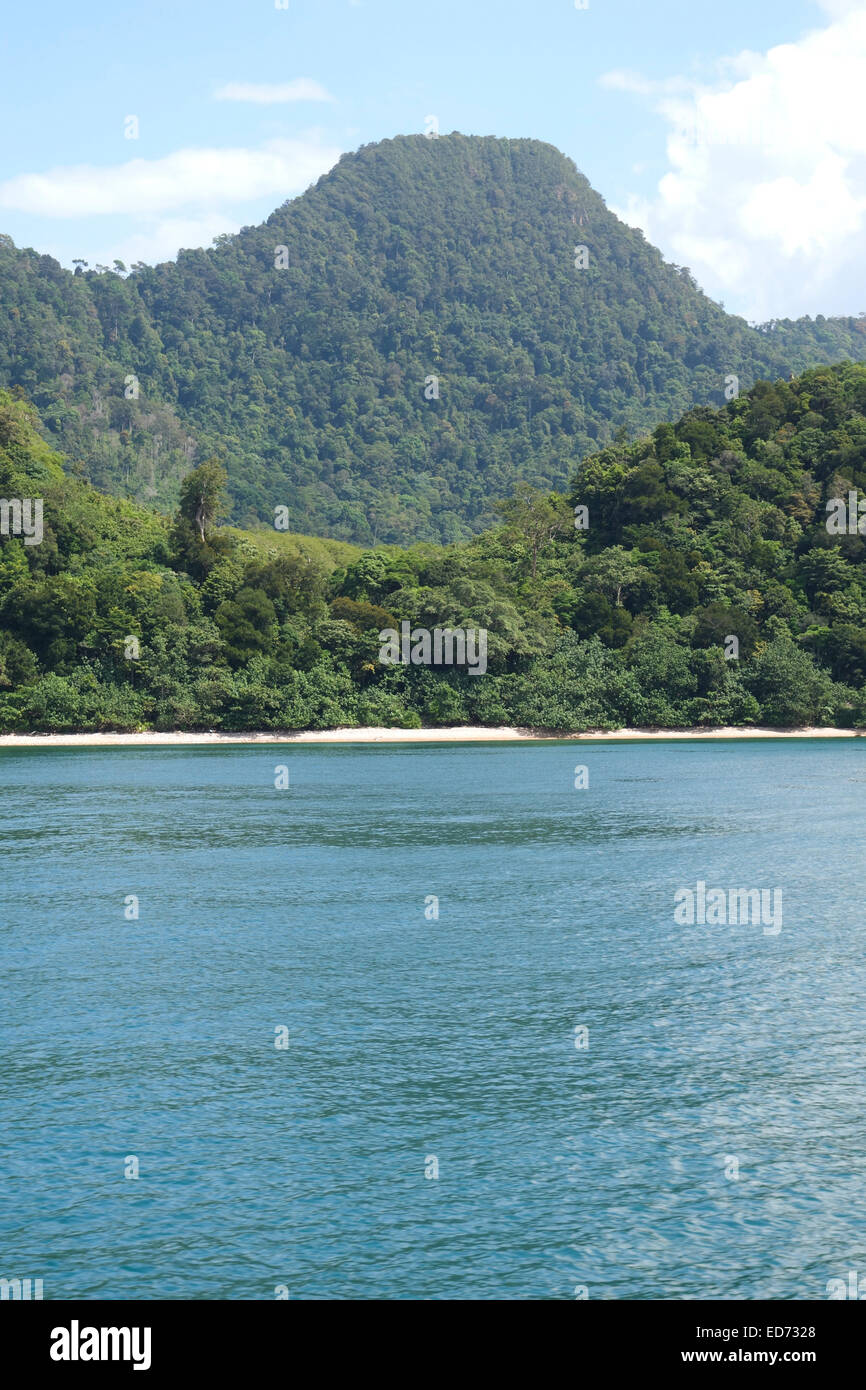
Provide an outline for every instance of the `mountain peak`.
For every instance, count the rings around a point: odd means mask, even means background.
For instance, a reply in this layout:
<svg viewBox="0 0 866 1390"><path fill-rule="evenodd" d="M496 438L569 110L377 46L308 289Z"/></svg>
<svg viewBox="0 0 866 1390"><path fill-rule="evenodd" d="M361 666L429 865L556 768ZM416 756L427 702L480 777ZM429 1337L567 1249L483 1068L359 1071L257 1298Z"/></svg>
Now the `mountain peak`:
<svg viewBox="0 0 866 1390"><path fill-rule="evenodd" d="M227 465L237 520L271 523L276 506L288 506L294 528L358 541L455 540L491 520L493 503L523 479L540 488L565 488L581 458L623 432L633 437L697 404L723 404L727 392L826 361L866 355L864 324L854 320L784 323L760 333L704 296L686 270L666 263L640 232L621 223L568 157L546 142L456 133L394 136L346 155L307 192L208 251L183 251L175 262L138 270L126 279L110 274L69 275L50 260L0 242L0 381L31 393L53 437L99 486L172 505L189 464L217 452Z"/></svg>

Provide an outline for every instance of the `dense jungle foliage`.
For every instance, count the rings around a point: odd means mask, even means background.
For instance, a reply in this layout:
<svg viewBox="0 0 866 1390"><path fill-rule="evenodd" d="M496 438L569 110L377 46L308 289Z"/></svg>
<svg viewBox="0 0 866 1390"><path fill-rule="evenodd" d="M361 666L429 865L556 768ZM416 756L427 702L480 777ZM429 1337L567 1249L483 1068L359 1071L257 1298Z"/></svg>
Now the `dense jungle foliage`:
<svg viewBox="0 0 866 1390"><path fill-rule="evenodd" d="M846 363L807 372L795 381L762 382L721 409L698 408L634 442L613 444L582 461L567 496L522 485L499 508L499 524L465 543L367 549L264 529L244 532L225 525L224 471L208 460L186 477L172 519L129 500L107 497L68 473L42 437L31 405L0 391L0 495L44 500L42 544L26 545L20 536L0 537L0 730L294 729L357 725L512 724L563 730L631 726L866 724L866 537L828 532L826 501L866 493L866 366ZM381 664L379 632L406 619L416 626L484 627L490 635L488 672ZM588 509L588 528L575 526L575 507ZM731 635L738 638L739 658L725 657Z"/></svg>
<svg viewBox="0 0 866 1390"><path fill-rule="evenodd" d="M617 220L569 159L542 142L456 135L389 139L344 157L315 187L275 211L264 223L158 266L62 268L55 260L0 237L0 386L20 387L37 406L48 439L95 487L171 511L188 469L217 453L229 473L234 521L245 527L271 523L277 506L288 506L295 530L370 544L462 540L495 523L494 502L524 481L539 490L566 490L580 460L622 436L632 439L702 403L723 404L726 378L736 375L740 388L828 362L866 357L866 319L801 319L752 328L701 293L686 269L669 265L639 232ZM588 265L576 268L577 246L587 247Z"/></svg>

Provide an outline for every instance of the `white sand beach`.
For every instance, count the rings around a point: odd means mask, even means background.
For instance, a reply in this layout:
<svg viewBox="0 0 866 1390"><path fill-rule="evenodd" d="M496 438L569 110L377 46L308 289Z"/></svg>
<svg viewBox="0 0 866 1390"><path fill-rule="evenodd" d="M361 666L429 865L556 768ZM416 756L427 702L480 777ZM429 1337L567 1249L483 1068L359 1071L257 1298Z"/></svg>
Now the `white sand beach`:
<svg viewBox="0 0 866 1390"><path fill-rule="evenodd" d="M309 731L261 732L187 732L183 731L124 733L0 734L0 748L31 747L126 747L255 744L485 743L553 741L602 742L750 740L755 739L831 739L864 737L866 731L831 728L806 728L789 730L729 727L705 729L659 730L625 728L614 731L592 731L574 733L513 727L458 726L423 729L372 727Z"/></svg>

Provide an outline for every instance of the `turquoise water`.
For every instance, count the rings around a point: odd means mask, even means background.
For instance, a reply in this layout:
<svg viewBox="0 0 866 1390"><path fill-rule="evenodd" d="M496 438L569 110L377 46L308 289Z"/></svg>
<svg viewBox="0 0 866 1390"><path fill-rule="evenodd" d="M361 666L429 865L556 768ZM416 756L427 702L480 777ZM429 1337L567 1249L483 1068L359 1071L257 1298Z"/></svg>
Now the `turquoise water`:
<svg viewBox="0 0 866 1390"><path fill-rule="evenodd" d="M292 1298L572 1298L580 1285L594 1298L826 1298L826 1280L866 1271L864 812L866 746L856 741L714 744L175 748L163 750L4 750L0 755L2 1014L0 1276L44 1278L45 1297L271 1299L282 1285ZM785 919L777 936L754 926L677 926L674 893L697 884L782 888ZM275 765L289 767L290 788L274 789ZM575 764L589 767L589 788L574 789ZM124 918L127 895L139 897L139 920ZM575 1027L589 1027L589 1049L575 1048ZM424 917L428 896L439 897L439 920ZM140 1177L123 1176L134 1155Z"/></svg>

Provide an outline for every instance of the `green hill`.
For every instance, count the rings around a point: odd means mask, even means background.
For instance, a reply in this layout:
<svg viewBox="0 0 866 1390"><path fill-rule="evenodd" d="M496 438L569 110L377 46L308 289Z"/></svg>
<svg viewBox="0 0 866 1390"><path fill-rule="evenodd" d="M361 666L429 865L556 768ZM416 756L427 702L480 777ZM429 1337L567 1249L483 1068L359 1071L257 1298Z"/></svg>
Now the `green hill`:
<svg viewBox="0 0 866 1390"><path fill-rule="evenodd" d="M234 519L244 525L272 522L276 506L287 505L295 529L365 543L460 539L491 523L493 499L509 494L521 478L542 489L565 488L578 462L625 431L632 438L698 404L723 404L726 377L736 376L743 391L761 377L784 378L817 363L866 357L866 320L817 318L753 328L706 297L685 270L666 263L641 234L618 221L570 160L543 142L453 135L400 137L349 154L312 189L274 212L263 225L221 238L211 250L182 251L175 262L122 275L105 270L64 271L54 260L0 238L0 385L20 388L38 407L48 439L99 488L167 508L176 504L182 474L216 451L227 465ZM575 266L576 246L588 248L588 266ZM438 399L424 397L430 377L438 378Z"/></svg>
<svg viewBox="0 0 866 1390"><path fill-rule="evenodd" d="M107 497L67 473L39 435L31 407L0 391L0 497L44 500L42 544L0 535L0 730L329 728L339 725L517 724L566 730L629 726L866 724L866 538L828 530L827 500L866 494L866 366L850 363L810 371L792 382L762 383L722 409L699 408L632 443L617 443L583 461L569 497L520 486L496 527L462 544L358 549L345 543L219 526L219 467L206 464L189 475L175 521L130 501ZM381 632L409 627L487 630L487 670L479 677L460 667L384 663ZM588 508L588 528L575 528L575 507Z"/></svg>

